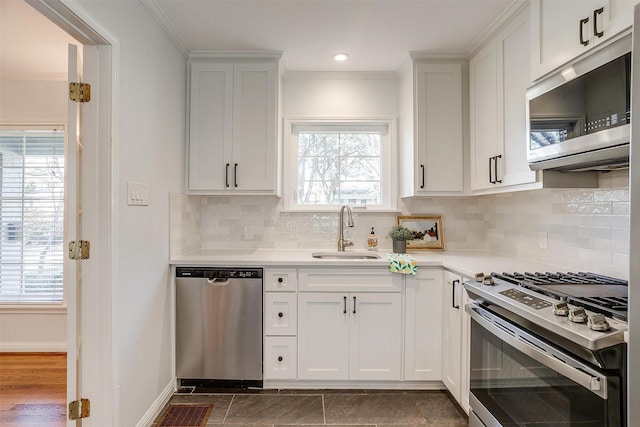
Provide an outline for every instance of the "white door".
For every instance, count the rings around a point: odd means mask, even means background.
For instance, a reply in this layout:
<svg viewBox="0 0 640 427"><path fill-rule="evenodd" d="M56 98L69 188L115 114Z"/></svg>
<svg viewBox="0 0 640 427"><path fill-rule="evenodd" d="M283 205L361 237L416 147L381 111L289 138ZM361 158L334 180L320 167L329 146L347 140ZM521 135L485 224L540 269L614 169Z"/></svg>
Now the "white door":
<svg viewBox="0 0 640 427"><path fill-rule="evenodd" d="M213 190L225 190L233 188L231 159L232 133L233 73L233 64L227 63L191 63L191 77L189 123L189 170L188 185L190 190L200 191Z"/></svg>
<svg viewBox="0 0 640 427"><path fill-rule="evenodd" d="M462 340L461 336L462 330L462 316L464 308L462 304L462 284L461 277L448 271L444 271L444 289L442 306L444 311L443 320L443 335L442 339L443 345L442 375L444 384L455 398L460 402L461 380L461 350Z"/></svg>
<svg viewBox="0 0 640 427"><path fill-rule="evenodd" d="M234 64L233 100L233 153L232 176L233 188L240 190L249 190L274 192L276 188L276 148L277 134L276 130L277 120L276 110L277 104L277 64L273 62L252 64Z"/></svg>
<svg viewBox="0 0 640 427"><path fill-rule="evenodd" d="M495 187L495 157L500 155L498 144L498 101L497 92L498 88L497 73L497 54L495 44L490 43L470 60L470 125L471 147L471 186L473 191Z"/></svg>
<svg viewBox="0 0 640 427"><path fill-rule="evenodd" d="M400 293L351 293L349 297L348 311L350 311L350 337L349 378L357 380L400 380L402 367L402 306Z"/></svg>
<svg viewBox="0 0 640 427"><path fill-rule="evenodd" d="M349 355L349 302L347 293L299 293L298 298L298 379L329 380L348 379Z"/></svg>
<svg viewBox="0 0 640 427"><path fill-rule="evenodd" d="M65 183L65 241L67 245L74 240L82 240L82 193L81 170L82 166L81 111L81 104L74 101L68 100L68 106ZM80 398L82 394L81 386L82 360L81 320L82 316L82 263L78 261L72 261L65 255L64 276L67 300L67 401L71 402ZM82 63L77 45L69 45L68 52L68 82L80 82L82 78ZM68 426L81 425L81 421L67 421Z"/></svg>
<svg viewBox="0 0 640 427"><path fill-rule="evenodd" d="M442 322L442 269L420 269L415 276L407 276L406 281L405 304L405 380L441 380L442 330L440 326Z"/></svg>

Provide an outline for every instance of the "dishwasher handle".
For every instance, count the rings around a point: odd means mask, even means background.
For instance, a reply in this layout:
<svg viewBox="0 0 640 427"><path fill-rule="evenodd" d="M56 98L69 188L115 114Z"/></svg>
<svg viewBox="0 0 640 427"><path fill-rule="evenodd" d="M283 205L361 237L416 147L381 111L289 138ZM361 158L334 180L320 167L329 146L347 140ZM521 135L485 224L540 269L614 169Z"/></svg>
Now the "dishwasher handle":
<svg viewBox="0 0 640 427"><path fill-rule="evenodd" d="M206 279L208 284L213 285L223 286L229 284L230 281L229 278L219 278L216 277L212 278L208 278Z"/></svg>

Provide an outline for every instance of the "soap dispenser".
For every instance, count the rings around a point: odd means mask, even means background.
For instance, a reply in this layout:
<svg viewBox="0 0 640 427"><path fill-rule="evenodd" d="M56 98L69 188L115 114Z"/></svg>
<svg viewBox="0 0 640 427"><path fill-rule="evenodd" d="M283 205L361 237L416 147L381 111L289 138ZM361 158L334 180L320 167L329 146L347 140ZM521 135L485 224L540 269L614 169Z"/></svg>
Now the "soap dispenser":
<svg viewBox="0 0 640 427"><path fill-rule="evenodd" d="M378 241L378 239L375 234L374 227L372 227L371 230L369 237L368 235L367 244L367 249L373 251L377 251Z"/></svg>

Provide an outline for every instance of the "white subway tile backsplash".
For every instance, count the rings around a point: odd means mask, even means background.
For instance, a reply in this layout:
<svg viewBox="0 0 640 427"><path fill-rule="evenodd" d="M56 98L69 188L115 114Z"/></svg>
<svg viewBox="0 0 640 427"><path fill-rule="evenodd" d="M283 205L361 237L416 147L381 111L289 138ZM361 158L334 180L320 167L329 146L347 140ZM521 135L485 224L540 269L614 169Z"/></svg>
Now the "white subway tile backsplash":
<svg viewBox="0 0 640 427"><path fill-rule="evenodd" d="M629 206L628 171L616 171L609 173L600 173L598 189L562 190L541 190L466 197L435 197L400 199L399 207L403 215L442 214L446 249L481 249L503 254L561 265L568 269L582 269L623 278L628 277L629 231ZM335 249L338 226L338 212L283 212L283 200L273 197L217 196L189 196L172 194L170 198L171 232L171 256L203 248L220 249L228 248ZM347 236L355 241L355 249L365 249L367 237L373 226L379 239L379 251L390 251L392 242L385 236L396 221L396 213L354 212L355 228L346 230ZM548 232L548 250L539 248L539 231ZM245 225L253 225L254 240L244 240ZM297 235L290 232L292 225L297 231Z"/></svg>

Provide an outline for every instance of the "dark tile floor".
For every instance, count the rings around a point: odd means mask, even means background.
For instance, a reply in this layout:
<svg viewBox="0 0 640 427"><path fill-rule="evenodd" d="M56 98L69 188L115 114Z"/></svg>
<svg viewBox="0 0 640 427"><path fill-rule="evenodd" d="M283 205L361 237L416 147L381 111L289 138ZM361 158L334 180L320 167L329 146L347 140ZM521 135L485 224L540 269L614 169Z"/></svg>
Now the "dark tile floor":
<svg viewBox="0 0 640 427"><path fill-rule="evenodd" d="M439 426L468 426L467 417L450 396L445 391L394 391L372 390L265 390L257 393L175 394L168 403L212 403L214 406L206 426L215 426L226 425L260 427L300 426L311 427L324 425L357 427Z"/></svg>

